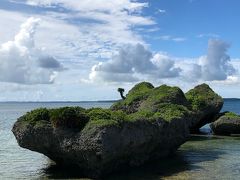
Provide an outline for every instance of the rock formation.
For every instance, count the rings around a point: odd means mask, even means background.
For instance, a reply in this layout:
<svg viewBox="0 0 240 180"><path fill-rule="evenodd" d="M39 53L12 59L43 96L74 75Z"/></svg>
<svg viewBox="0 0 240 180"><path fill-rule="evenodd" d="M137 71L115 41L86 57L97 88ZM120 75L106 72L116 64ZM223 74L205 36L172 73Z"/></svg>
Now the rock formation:
<svg viewBox="0 0 240 180"><path fill-rule="evenodd" d="M200 128L206 124L213 122L215 120L215 116L219 113L223 105L223 98L218 95L206 84L201 84L190 90L185 94L187 99L189 102L191 107L190 108L193 112L193 118L190 126L190 130L193 134L194 133L198 132Z"/></svg>
<svg viewBox="0 0 240 180"><path fill-rule="evenodd" d="M234 113L230 112L226 112L210 125L211 128L214 133L214 134L223 135L240 134L240 116Z"/></svg>
<svg viewBox="0 0 240 180"><path fill-rule="evenodd" d="M50 109L42 108L34 110L20 117L14 125L12 130L20 146L43 154L47 156L58 164L67 165L73 165L78 167L86 177L99 177L124 167L138 166L154 159L165 157L177 150L177 148L187 140L189 133L189 127L197 127L207 121L205 118L211 117L219 111L222 105L221 98L214 93L207 85L201 85L188 92L185 96L181 89L164 85L154 88L152 84L145 82L138 84L131 89L124 100L117 102L109 109L95 108L85 109L78 107L67 107L55 109ZM197 98L193 97L195 93Z"/></svg>

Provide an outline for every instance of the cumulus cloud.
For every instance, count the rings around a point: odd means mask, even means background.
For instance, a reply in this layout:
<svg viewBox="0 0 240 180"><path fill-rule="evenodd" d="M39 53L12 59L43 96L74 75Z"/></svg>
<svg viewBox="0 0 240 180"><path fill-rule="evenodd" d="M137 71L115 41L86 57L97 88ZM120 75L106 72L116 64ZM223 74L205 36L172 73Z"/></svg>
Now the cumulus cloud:
<svg viewBox="0 0 240 180"><path fill-rule="evenodd" d="M153 62L153 64L157 67L156 76L160 78L164 78L177 77L181 71L181 69L176 67L175 66L175 61L173 60L168 56L164 54L158 53L154 55L151 61Z"/></svg>
<svg viewBox="0 0 240 180"><path fill-rule="evenodd" d="M185 80L197 82L198 81L218 81L233 80L234 75L236 75L237 71L233 66L231 62L230 56L227 53L228 48L230 47L229 44L221 40L217 39L210 39L208 43L208 45L207 54L205 55L190 61L182 60L178 64L178 66L182 68L182 70L183 70L181 74L182 76Z"/></svg>
<svg viewBox="0 0 240 180"><path fill-rule="evenodd" d="M138 81L140 76L144 75L154 78L162 78L175 77L179 76L180 68L174 68L174 61L167 57L158 53L158 54L153 55L153 53L140 44L134 45L127 45L122 47L117 54L118 55L113 56L111 60L105 62L101 62L98 64L93 66L91 72L89 76L90 80L95 81L102 80L110 82L129 82Z"/></svg>
<svg viewBox="0 0 240 180"><path fill-rule="evenodd" d="M154 67L150 60L152 56L152 53L146 49L145 48L144 46L140 44L135 44L137 45L127 45L121 48L118 53L117 55L113 56L112 60L109 61L104 63L100 63L96 68L95 70L97 71L101 71L115 73L113 72L120 73L143 72L146 72L153 69Z"/></svg>
<svg viewBox="0 0 240 180"><path fill-rule="evenodd" d="M93 66L90 73L89 78L91 81L122 82L133 82L143 80L152 80L157 81L161 79L171 78L173 79L177 77L187 82L214 81L230 81L236 79L234 75L236 71L231 63L231 59L227 53L229 46L226 42L219 40L214 39L210 39L208 45L207 55L196 58L191 60L189 59L171 57L165 53L154 53L147 49L141 44L123 46L119 51L117 55L113 56L111 60L105 62L101 62Z"/></svg>
<svg viewBox="0 0 240 180"><path fill-rule="evenodd" d="M200 60L199 64L201 65L202 69L202 76L203 80L209 81L218 80L226 80L228 76L233 75L236 71L230 63L230 57L227 53L228 47L229 49L229 43L228 45L225 41L210 39L208 45L208 51L207 56L200 58Z"/></svg>
<svg viewBox="0 0 240 180"><path fill-rule="evenodd" d="M40 19L31 17L24 23L22 24L19 33L15 35L14 40L3 43L0 47L0 81L5 82L12 82L24 84L43 84L52 83L58 71L62 69L61 65L55 58L50 56L45 53L43 49L35 48L34 39L34 35L36 31L37 26L39 25Z"/></svg>
<svg viewBox="0 0 240 180"><path fill-rule="evenodd" d="M178 64L177 66L181 68L182 72L181 70L181 75L180 75L184 81L189 82L196 82L200 80L202 75L202 71L201 66L196 63L195 61L193 62L189 60L181 60L176 64ZM189 61L191 62L188 62Z"/></svg>

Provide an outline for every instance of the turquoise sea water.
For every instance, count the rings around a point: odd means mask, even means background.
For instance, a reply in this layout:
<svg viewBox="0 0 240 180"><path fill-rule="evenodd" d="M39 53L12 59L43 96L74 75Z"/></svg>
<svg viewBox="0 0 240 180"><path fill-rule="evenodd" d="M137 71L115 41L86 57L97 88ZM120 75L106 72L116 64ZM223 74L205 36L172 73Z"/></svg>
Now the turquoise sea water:
<svg viewBox="0 0 240 180"><path fill-rule="evenodd" d="M240 179L240 138L236 137L224 137L209 135L202 136L194 136L190 138L190 140L181 146L174 156L168 159L163 159L153 163L134 169L119 172L119 173L111 175L105 179L114 180L133 180L138 179L142 180L175 179L230 179ZM0 103L0 180L9 179L83 179L77 172L76 170L68 170L59 168L45 156L19 147L11 131L12 126L18 117L29 111L38 107L50 107L73 106L81 106L86 108L95 107L109 107L112 103L102 102L82 102L78 103ZM224 104L223 111L233 111L240 114L240 100L226 99ZM204 126L204 131L209 131L208 126Z"/></svg>

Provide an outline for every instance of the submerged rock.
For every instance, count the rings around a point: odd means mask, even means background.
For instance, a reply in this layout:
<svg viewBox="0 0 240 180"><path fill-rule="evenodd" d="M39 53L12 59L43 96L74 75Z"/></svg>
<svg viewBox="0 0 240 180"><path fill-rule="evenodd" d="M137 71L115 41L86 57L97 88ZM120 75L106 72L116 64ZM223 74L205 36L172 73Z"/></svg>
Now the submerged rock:
<svg viewBox="0 0 240 180"><path fill-rule="evenodd" d="M210 88L205 85L197 87L193 90L187 93L187 99L181 89L164 85L154 88L152 84L144 82L138 84L130 90L125 99L116 103L109 109L94 108L90 109L85 109L78 107L67 107L55 109L49 109L43 108L32 111L19 118L14 125L12 130L20 146L43 154L47 156L59 164L79 167L83 174L88 177L99 177L117 170L123 167L139 166L146 162L167 156L176 151L178 147L186 141L189 135L189 128L203 120L203 118L209 117L219 112L221 103L221 98L214 93ZM200 99L200 104L195 102ZM193 98L194 94L199 98Z"/></svg>
<svg viewBox="0 0 240 180"><path fill-rule="evenodd" d="M240 134L240 116L234 113L230 112L227 112L225 113L215 121L212 123L210 125L211 128L214 133L214 134L223 135Z"/></svg>
<svg viewBox="0 0 240 180"><path fill-rule="evenodd" d="M189 90L185 95L191 106L190 110L192 110L194 114L191 125L190 126L190 131L194 133L199 131L199 127L200 128L205 125L214 121L215 120L215 116L219 113L223 105L223 99L217 94L206 84L202 84L197 86L193 89Z"/></svg>

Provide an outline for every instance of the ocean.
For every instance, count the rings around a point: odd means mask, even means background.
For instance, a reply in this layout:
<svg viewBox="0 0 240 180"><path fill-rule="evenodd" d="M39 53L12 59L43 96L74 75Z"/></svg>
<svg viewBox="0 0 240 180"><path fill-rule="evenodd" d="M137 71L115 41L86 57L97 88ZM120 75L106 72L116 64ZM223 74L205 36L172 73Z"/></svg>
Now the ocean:
<svg viewBox="0 0 240 180"><path fill-rule="evenodd" d="M108 176L106 179L113 180L149 180L172 179L204 179L208 180L217 179L240 179L240 137L228 137L214 136L209 133L208 135L193 136L184 144L179 148L175 155L167 159L163 159L146 165L141 167L116 173ZM74 103L70 102L47 102L43 103L29 102L24 103L16 102L10 102L6 103L0 103L0 180L9 179L85 179L79 175L76 170L71 170L63 169L57 166L53 162L43 155L38 153L27 150L19 147L11 130L14 123L18 117L31 110L40 107L47 107L49 108L67 106L80 106L85 108L96 107L102 107L106 108L111 106L112 102L78 102ZM232 111L240 114L240 100L236 99L226 99L222 111ZM209 126L205 126L202 130L210 133Z"/></svg>

